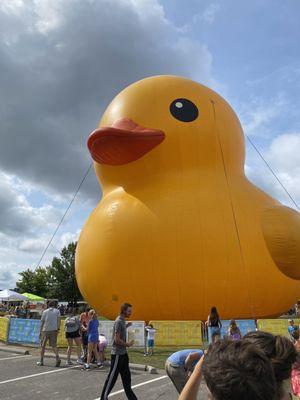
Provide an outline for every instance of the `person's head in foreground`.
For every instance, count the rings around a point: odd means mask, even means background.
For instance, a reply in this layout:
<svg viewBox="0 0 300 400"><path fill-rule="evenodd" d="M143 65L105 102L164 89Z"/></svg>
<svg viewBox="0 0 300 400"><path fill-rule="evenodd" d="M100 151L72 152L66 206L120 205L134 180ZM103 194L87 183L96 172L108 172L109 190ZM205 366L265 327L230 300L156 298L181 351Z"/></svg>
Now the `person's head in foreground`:
<svg viewBox="0 0 300 400"><path fill-rule="evenodd" d="M253 345L242 341L230 341L225 339L218 341L210 347L203 363L203 375L213 400L274 400L276 397L276 391L277 387L273 368L270 360L263 352Z"/></svg>
<svg viewBox="0 0 300 400"><path fill-rule="evenodd" d="M283 381L290 378L292 368L292 364L296 361L297 353L293 344L288 338L278 335L274 335L270 333L261 331L254 331L246 334L243 339L243 342L255 345L266 354L266 355L271 361L274 371L276 381L278 386L276 399L280 399L284 398Z"/></svg>

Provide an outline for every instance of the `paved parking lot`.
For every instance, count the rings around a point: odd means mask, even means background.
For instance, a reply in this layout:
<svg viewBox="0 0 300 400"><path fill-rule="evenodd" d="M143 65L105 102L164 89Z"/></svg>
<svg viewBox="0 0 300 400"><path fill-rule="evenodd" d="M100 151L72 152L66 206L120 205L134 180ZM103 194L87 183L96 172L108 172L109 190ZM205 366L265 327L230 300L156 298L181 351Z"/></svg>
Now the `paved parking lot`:
<svg viewBox="0 0 300 400"><path fill-rule="evenodd" d="M0 350L0 394L1 400L83 400L95 400L99 399L100 392L107 375L109 367L107 365L102 369L95 368L88 371L81 370L81 366L64 367L64 359L60 368L54 368L55 360L52 358L45 358L45 367L40 367L35 364L39 358L33 355L23 355L7 352ZM132 370L132 386L139 400L176 400L178 396L172 384L163 371L153 375L147 372ZM122 389L122 384L119 378L110 396L114 400L127 399Z"/></svg>

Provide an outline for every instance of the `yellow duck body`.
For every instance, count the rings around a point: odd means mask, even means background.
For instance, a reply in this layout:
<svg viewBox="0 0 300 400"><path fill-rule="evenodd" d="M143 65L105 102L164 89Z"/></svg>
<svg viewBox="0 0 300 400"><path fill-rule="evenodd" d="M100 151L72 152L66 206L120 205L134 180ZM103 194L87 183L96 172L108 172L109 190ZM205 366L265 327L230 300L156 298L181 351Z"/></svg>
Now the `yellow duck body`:
<svg viewBox="0 0 300 400"><path fill-rule="evenodd" d="M83 228L77 247L76 260L76 274L79 287L86 300L103 315L112 319L119 310L120 303L127 301L134 305L135 319L189 320L206 318L212 306L217 306L222 318L257 318L277 315L287 310L298 299L300 291L300 222L299 213L282 205L249 182L244 173L244 135L238 119L228 103L215 92L191 80L172 76L158 76L145 79L130 86L117 95L105 112L99 126L102 140L110 140L111 128L118 121L134 121L138 126L154 129L162 135L159 143L129 160L127 156L132 147L114 142L112 146L104 142L105 152L100 142L99 158L91 143L90 150L95 161L95 170L103 190L103 197ZM185 109L190 108L187 122L183 120ZM118 132L116 141L123 140L122 131ZM188 101L196 107L197 113Z"/></svg>

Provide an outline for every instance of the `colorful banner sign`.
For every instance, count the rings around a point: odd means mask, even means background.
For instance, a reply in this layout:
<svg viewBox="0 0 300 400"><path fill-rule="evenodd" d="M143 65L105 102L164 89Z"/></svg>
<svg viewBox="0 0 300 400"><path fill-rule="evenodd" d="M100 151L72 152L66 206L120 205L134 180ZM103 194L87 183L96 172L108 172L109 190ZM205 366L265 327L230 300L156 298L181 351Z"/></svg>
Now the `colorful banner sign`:
<svg viewBox="0 0 300 400"><path fill-rule="evenodd" d="M40 320L28 319L23 319L11 318L10 321L8 340L9 343L24 343L39 344Z"/></svg>
<svg viewBox="0 0 300 400"><path fill-rule="evenodd" d="M288 319L261 319L257 321L258 329L264 331L269 332L275 335L280 335L285 336L289 338L290 336L288 332L288 328L289 324ZM294 325L299 326L300 319L294 319Z"/></svg>
<svg viewBox="0 0 300 400"><path fill-rule="evenodd" d="M7 336L9 323L9 319L5 317L0 317L0 340L5 341L7 341Z"/></svg>
<svg viewBox="0 0 300 400"><path fill-rule="evenodd" d="M134 340L134 347L143 347L144 345L144 329L145 325L144 321L132 321L132 325L127 330L127 341ZM113 329L114 321L110 321L100 320L99 333L103 334L106 338L108 343L108 347L112 345L112 341Z"/></svg>
<svg viewBox="0 0 300 400"><path fill-rule="evenodd" d="M60 347L68 347L68 343L66 338L65 335L66 335L64 329L64 325L65 321L66 320L62 319L60 325L60 331L58 333L57 342L57 346Z"/></svg>
<svg viewBox="0 0 300 400"><path fill-rule="evenodd" d="M243 336L249 332L251 331L255 331L256 329L255 321L253 320L235 320L237 325L241 332L242 336ZM221 334L222 337L226 337L228 334L228 329L230 324L230 320L223 320L221 321L222 325Z"/></svg>
<svg viewBox="0 0 300 400"><path fill-rule="evenodd" d="M202 334L202 321L149 321L154 327L157 331L154 340L156 345L171 346L189 345L198 346L203 343Z"/></svg>

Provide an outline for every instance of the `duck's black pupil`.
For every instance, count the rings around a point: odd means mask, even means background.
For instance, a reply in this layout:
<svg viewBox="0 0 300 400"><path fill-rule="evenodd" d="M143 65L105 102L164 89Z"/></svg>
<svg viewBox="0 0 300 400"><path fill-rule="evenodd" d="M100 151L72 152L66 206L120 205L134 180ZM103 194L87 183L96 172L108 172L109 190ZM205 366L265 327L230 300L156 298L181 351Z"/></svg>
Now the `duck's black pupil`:
<svg viewBox="0 0 300 400"><path fill-rule="evenodd" d="M194 120L198 117L199 112L198 109L194 103L187 99L183 98L179 98L175 100L170 104L170 111L174 118L175 118L183 122L190 122Z"/></svg>

